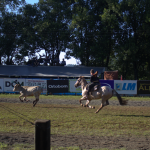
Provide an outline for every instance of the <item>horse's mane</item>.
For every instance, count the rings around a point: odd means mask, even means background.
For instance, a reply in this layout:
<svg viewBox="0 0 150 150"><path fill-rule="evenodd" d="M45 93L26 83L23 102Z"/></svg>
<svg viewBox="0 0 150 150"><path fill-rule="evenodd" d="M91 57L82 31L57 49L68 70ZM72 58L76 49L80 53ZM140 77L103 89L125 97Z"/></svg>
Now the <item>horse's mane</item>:
<svg viewBox="0 0 150 150"><path fill-rule="evenodd" d="M80 76L81 79L85 80L84 76Z"/></svg>
<svg viewBox="0 0 150 150"><path fill-rule="evenodd" d="M80 78L84 78L84 76L80 76Z"/></svg>
<svg viewBox="0 0 150 150"><path fill-rule="evenodd" d="M80 76L81 80L82 78L87 84L86 78L85 80L84 76Z"/></svg>

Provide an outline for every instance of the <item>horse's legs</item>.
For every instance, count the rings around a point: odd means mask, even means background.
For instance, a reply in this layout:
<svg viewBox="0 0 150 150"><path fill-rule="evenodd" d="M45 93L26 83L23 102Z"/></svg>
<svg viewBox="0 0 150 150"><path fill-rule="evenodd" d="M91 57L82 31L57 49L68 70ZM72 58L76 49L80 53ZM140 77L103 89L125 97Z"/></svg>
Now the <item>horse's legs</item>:
<svg viewBox="0 0 150 150"><path fill-rule="evenodd" d="M88 98L82 97L79 101L81 106L86 107L88 107L88 105L90 101L88 100L86 99ZM82 100L87 100L86 105L82 104Z"/></svg>
<svg viewBox="0 0 150 150"><path fill-rule="evenodd" d="M95 109L95 106L91 106L87 104L89 104L91 100L89 100L81 98L79 101L81 106L84 107L86 107ZM85 106L84 103L83 105L81 101L83 100L87 100Z"/></svg>
<svg viewBox="0 0 150 150"><path fill-rule="evenodd" d="M109 102L107 98L106 103L106 105L109 105Z"/></svg>
<svg viewBox="0 0 150 150"><path fill-rule="evenodd" d="M87 105L89 104L91 100L87 100L86 105L84 106L95 109L95 106Z"/></svg>
<svg viewBox="0 0 150 150"><path fill-rule="evenodd" d="M22 103L24 101L21 99L22 95L20 95L19 98Z"/></svg>
<svg viewBox="0 0 150 150"><path fill-rule="evenodd" d="M98 110L94 113L98 113L105 105L104 104L106 100L102 99L102 102L100 107L98 108L100 109L96 109Z"/></svg>
<svg viewBox="0 0 150 150"><path fill-rule="evenodd" d="M90 102L91 101L87 100L85 106L88 107L90 107L88 105Z"/></svg>
<svg viewBox="0 0 150 150"><path fill-rule="evenodd" d="M82 104L82 100L85 100L81 98L79 101L81 106L85 106Z"/></svg>
<svg viewBox="0 0 150 150"><path fill-rule="evenodd" d="M27 100L25 97L25 101L27 102L31 100Z"/></svg>
<svg viewBox="0 0 150 150"><path fill-rule="evenodd" d="M39 100L39 95L37 95L39 94L35 95L35 99L36 98L33 102L33 107L36 105Z"/></svg>
<svg viewBox="0 0 150 150"><path fill-rule="evenodd" d="M30 100L26 100L26 97L24 97L23 100L24 101L28 102Z"/></svg>
<svg viewBox="0 0 150 150"><path fill-rule="evenodd" d="M24 96L23 101L26 101L26 97L25 98Z"/></svg>
<svg viewBox="0 0 150 150"><path fill-rule="evenodd" d="M36 105L39 100L40 99L35 98L37 99L33 101L33 107Z"/></svg>

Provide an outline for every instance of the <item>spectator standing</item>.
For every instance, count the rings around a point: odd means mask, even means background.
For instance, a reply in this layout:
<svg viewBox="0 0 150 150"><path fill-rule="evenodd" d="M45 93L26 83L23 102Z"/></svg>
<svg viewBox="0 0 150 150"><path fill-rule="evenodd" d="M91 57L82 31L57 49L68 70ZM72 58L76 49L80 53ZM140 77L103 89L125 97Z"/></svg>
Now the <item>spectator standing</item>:
<svg viewBox="0 0 150 150"><path fill-rule="evenodd" d="M64 59L64 57L61 63L61 66L65 66L66 65L66 61Z"/></svg>

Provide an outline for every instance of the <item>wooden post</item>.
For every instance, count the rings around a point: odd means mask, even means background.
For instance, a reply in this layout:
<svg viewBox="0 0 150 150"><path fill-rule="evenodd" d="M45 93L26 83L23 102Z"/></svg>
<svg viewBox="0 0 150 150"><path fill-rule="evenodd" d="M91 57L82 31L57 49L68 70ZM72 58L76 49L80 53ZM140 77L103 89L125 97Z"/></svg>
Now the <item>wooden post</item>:
<svg viewBox="0 0 150 150"><path fill-rule="evenodd" d="M35 122L35 150L50 150L50 120L40 120L42 119L38 120Z"/></svg>

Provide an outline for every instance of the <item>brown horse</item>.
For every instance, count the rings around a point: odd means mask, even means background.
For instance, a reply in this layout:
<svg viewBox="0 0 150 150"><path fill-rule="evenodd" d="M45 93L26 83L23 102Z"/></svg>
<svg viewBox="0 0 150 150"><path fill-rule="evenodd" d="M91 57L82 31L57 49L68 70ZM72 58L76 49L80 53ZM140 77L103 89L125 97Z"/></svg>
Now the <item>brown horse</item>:
<svg viewBox="0 0 150 150"><path fill-rule="evenodd" d="M96 87L98 89L94 89L96 88L94 87L90 95L88 97L87 92L87 90L88 86L87 88L88 83L87 82L83 76L80 76L77 80L74 86L77 88L79 86L81 86L82 92L82 97L79 101L81 105L82 106L92 108L96 108L88 105L92 99L100 99L101 97L102 101L101 106L99 108L95 113L98 113L103 107L109 104L108 99L109 99L114 95L116 95L119 101L120 105L125 105L127 104L127 100L122 100L121 96L117 93L115 89L112 89L112 88L108 86L104 86L100 87L100 85ZM82 102L83 100L87 100L86 105L83 105ZM106 105L105 104L106 102Z"/></svg>

